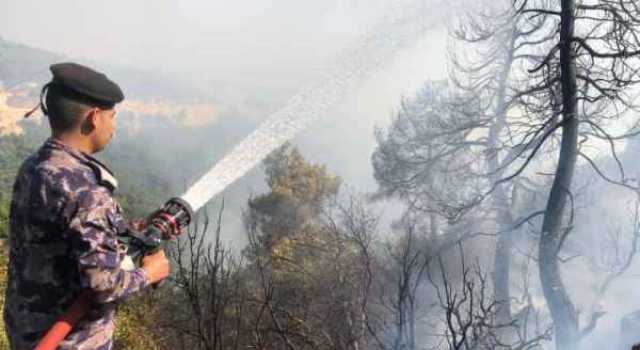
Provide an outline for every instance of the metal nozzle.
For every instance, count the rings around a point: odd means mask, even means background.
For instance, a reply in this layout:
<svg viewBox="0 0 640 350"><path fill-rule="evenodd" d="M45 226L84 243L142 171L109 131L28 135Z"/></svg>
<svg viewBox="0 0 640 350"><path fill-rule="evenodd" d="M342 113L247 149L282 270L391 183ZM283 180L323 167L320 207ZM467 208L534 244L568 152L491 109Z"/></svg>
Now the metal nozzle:
<svg viewBox="0 0 640 350"><path fill-rule="evenodd" d="M164 241L170 240L180 235L185 228L190 224L193 216L193 211L190 205L185 201L180 198L173 198L168 201L158 210L149 217L146 229L142 232L130 231L128 236L132 239L128 241L130 251L130 255L144 254L144 252L154 251L160 247Z"/></svg>
<svg viewBox="0 0 640 350"><path fill-rule="evenodd" d="M157 211L149 221L149 232L161 236L157 238L168 240L180 235L183 229L189 225L193 216L193 211L190 205L185 201L179 197L175 197L166 202L166 203L161 209Z"/></svg>

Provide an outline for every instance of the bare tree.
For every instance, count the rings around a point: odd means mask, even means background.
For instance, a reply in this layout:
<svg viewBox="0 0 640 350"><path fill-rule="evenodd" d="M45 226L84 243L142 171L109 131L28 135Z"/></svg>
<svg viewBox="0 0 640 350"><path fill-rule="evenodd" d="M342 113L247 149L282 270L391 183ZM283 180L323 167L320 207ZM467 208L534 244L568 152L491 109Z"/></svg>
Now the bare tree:
<svg viewBox="0 0 640 350"><path fill-rule="evenodd" d="M528 334L526 323L530 316L527 312L523 317L510 320L506 323L500 323L498 315L499 309L497 300L491 294L486 275L477 261L470 267L466 263L462 244L459 245L461 276L458 285L453 282L447 272L447 268L443 262L442 257L438 254L436 267L427 270L428 279L436 292L439 304L444 313L444 332L443 336L447 349L463 350L472 349L507 349L511 350L530 349L543 349L543 343L551 338L551 329L547 328L532 335ZM513 340L505 341L501 335L507 327L510 333L518 336ZM435 276L432 270L440 273L439 278Z"/></svg>
<svg viewBox="0 0 640 350"><path fill-rule="evenodd" d="M418 323L428 311L425 296L421 287L425 279L425 275L428 237L419 231L419 227L416 222L405 217L402 221L395 225L401 233L395 240L387 244L385 255L381 261L382 266L377 270L381 271L378 283L377 303L381 306L385 313L385 322L380 322L376 325L385 340L384 348L413 350L418 349L418 336L422 333L418 328Z"/></svg>
<svg viewBox="0 0 640 350"><path fill-rule="evenodd" d="M588 322L581 330L581 338L583 338L592 332L596 327L598 319L605 315L607 310L602 308L601 304L606 298L607 293L615 282L628 271L637 255L640 241L640 203L637 199L633 204L631 226L630 230L617 226L610 229L602 239L603 243L600 246L597 252L599 255L591 258L591 264L595 270L603 273L604 277L599 281L591 307L589 311Z"/></svg>
<svg viewBox="0 0 640 350"><path fill-rule="evenodd" d="M510 0L488 4L484 3L462 14L450 29L450 84L430 83L412 99L405 100L392 125L385 133L378 131L378 148L372 159L381 194L398 196L408 202L410 210L430 213L430 223L438 221L432 215L435 211L451 223L460 221L463 214L494 232L496 240L493 275L493 286L499 301L499 316L506 323L511 317L510 269L513 246L513 231L521 225L518 216L532 213L518 213L523 195L517 185L517 177L508 175L516 169L527 149L542 138L532 131L538 125L522 125L523 121L512 116L517 113L522 84L523 66L534 57L530 49L552 34L538 35L546 25L544 17L531 20L517 15ZM480 205L490 195L490 205Z"/></svg>
<svg viewBox="0 0 640 350"><path fill-rule="evenodd" d="M529 115L536 115L545 120L543 124L552 126L538 145L542 144L557 129L563 130L559 142L559 153L543 221L538 255L540 276L544 294L554 322L557 348L570 350L578 348L580 333L578 314L560 275L558 255L572 230L571 224L572 182L577 158L581 157L608 181L615 182L625 186L630 186L621 165L619 181L600 172L595 163L582 149L590 138L599 138L610 142L613 156L616 160L614 140L629 135L610 136L605 127L622 118L629 108L634 108L629 89L638 82L638 62L640 55L640 42L637 35L640 23L640 9L637 2L632 0L604 0L585 2L570 0L551 1L545 0L515 0L514 5L517 15L532 18L546 18L549 24L544 30L552 29L553 36L547 38L539 47L544 49L542 57L530 70L528 89L521 94L522 104ZM583 140L578 139L583 126ZM565 214L569 206L568 225ZM534 157L537 146L528 158Z"/></svg>
<svg viewBox="0 0 640 350"><path fill-rule="evenodd" d="M245 310L245 293L242 275L243 262L234 257L228 248L223 247L220 238L222 224L221 219L224 206L223 200L218 214L213 238L207 236L211 222L207 209L194 223L180 239L170 253L176 266L176 272L172 281L175 285L167 299L174 308L171 314L175 317L170 321L172 332L178 333L183 348L189 348L207 350L238 349L242 347L244 334L243 314Z"/></svg>
<svg viewBox="0 0 640 350"><path fill-rule="evenodd" d="M516 96L519 90L515 79L519 74L519 61L529 59L525 54L529 47L538 41L529 34L544 25L542 20L523 21L521 17L515 16L510 1L484 5L462 16L462 21L450 31L454 40L450 54L452 65L450 76L456 87L482 102L476 103L479 107L477 118L484 122L472 129L477 131L485 129L487 133L486 138L481 138L482 143L478 152L483 155L481 159L490 184L495 184L491 196L495 218L499 233L496 237L496 244L493 273L493 286L498 304L498 316L504 324L511 319L511 302L510 281L511 257L513 249L513 230L516 220L513 208L518 208L518 197L517 184L512 184L510 194L507 181L501 181L523 145L511 142L508 136L516 128L513 118L507 118L517 106Z"/></svg>
<svg viewBox="0 0 640 350"><path fill-rule="evenodd" d="M349 268L336 264L336 275L341 276L340 270L349 270L353 272L350 283L350 296L343 301L345 311L348 336L345 348L356 350L369 348L369 340L367 336L369 321L369 304L372 286L374 282L374 254L373 245L377 237L379 218L365 203L360 196L350 194L341 203L337 203L337 214L332 215L338 218L340 225L336 225L336 221L330 213L326 218L327 226L335 236L338 242L343 242L333 258L334 262L345 261L341 256L348 250L354 250L352 263L356 263Z"/></svg>

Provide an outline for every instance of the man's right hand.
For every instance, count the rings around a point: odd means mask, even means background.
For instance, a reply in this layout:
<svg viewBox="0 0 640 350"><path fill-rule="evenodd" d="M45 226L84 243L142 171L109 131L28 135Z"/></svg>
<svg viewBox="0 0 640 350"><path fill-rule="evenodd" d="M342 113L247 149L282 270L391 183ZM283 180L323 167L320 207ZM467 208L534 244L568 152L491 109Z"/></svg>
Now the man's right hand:
<svg viewBox="0 0 640 350"><path fill-rule="evenodd" d="M149 283L152 284L158 283L168 277L170 271L170 267L169 262L163 250L159 250L158 252L148 255L144 256L142 259L142 267L145 271L149 280Z"/></svg>

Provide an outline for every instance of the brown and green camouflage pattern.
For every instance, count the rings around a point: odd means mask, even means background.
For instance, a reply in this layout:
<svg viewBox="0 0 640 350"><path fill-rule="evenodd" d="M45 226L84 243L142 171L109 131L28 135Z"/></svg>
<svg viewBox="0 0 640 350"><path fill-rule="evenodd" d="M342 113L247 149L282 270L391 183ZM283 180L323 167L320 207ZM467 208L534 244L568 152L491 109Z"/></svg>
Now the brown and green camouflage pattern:
<svg viewBox="0 0 640 350"><path fill-rule="evenodd" d="M128 296L146 287L148 283L145 272L140 268L129 271L123 270L120 265L124 257L124 250L118 243L117 236L129 229L121 208L112 195L117 185L105 166L92 157L69 147L54 139L49 139L39 150L24 162L14 184L10 215L10 238L9 277L4 314L4 320L12 349L32 349L42 336L67 309L84 289L92 290L93 305L89 313L73 330L58 349L111 349L116 305Z"/></svg>

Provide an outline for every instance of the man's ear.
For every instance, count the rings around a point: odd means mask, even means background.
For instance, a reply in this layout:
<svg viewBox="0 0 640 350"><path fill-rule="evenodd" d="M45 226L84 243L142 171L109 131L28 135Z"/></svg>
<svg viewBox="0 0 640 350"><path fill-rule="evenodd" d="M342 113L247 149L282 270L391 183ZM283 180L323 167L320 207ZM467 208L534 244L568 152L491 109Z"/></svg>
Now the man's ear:
<svg viewBox="0 0 640 350"><path fill-rule="evenodd" d="M98 114L96 108L92 108L88 110L87 110L82 118L81 127L81 132L86 135L91 133L92 132L96 129L97 123Z"/></svg>

